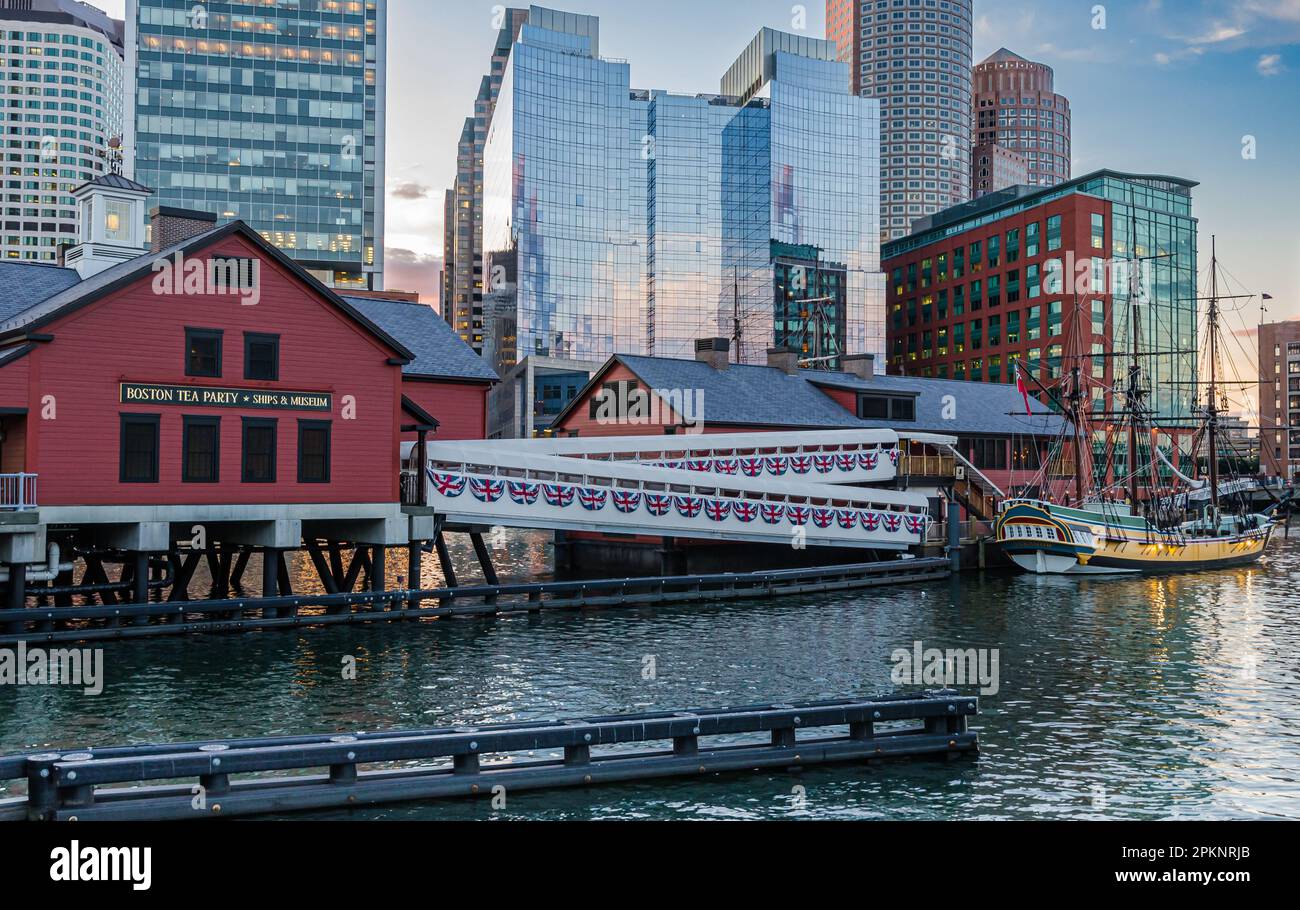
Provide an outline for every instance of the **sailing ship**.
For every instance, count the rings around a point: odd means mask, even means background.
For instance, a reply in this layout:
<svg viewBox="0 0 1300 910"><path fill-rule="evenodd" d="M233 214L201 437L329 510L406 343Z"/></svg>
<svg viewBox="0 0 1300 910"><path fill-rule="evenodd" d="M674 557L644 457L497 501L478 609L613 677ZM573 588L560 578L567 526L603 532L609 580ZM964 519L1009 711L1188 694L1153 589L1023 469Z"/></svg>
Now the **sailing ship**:
<svg viewBox="0 0 1300 910"><path fill-rule="evenodd" d="M1091 421L1097 417L1083 364L1085 356L1081 350L1054 390L1029 377L1065 417L1066 432L1059 443L1056 464L1073 454L1073 483L1054 490L1045 465L1034 487L1042 498L1011 499L1002 505L994 530L998 546L1018 567L1036 575L1142 573L1220 569L1253 564L1264 555L1275 529L1273 515L1286 501L1263 513L1252 512L1245 490L1252 486L1230 477L1225 484L1220 465L1222 426L1228 404L1219 375L1221 303L1216 245L1211 268L1211 289L1207 321L1210 374L1207 394L1194 410L1198 428L1193 439L1192 460L1197 464L1202 448L1208 453L1206 478L1188 477L1159 449L1156 418L1150 406L1140 347L1140 279L1131 288L1130 325L1131 361L1125 386L1115 394L1125 402L1119 414L1103 414L1110 456L1103 472L1095 470ZM1115 442L1127 435L1127 453L1122 472L1116 470ZM1017 370L1022 393L1028 395L1025 372Z"/></svg>

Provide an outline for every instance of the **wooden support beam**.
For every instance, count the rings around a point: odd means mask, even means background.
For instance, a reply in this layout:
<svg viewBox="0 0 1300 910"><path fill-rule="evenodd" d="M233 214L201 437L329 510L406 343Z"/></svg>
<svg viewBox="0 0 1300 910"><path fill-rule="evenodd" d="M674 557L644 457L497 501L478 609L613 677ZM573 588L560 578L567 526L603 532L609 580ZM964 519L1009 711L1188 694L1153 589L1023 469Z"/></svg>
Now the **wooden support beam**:
<svg viewBox="0 0 1300 910"><path fill-rule="evenodd" d="M422 576L423 572L422 561L424 550L424 543L420 541L412 541L408 548L408 566L409 576L407 588L412 591L419 591L423 588ZM421 601L418 596L410 599L406 604L409 609L419 609Z"/></svg>
<svg viewBox="0 0 1300 910"><path fill-rule="evenodd" d="M243 579L252 555L252 549L248 547L240 547L238 556L235 560L232 570L231 581L231 587L235 590L243 590Z"/></svg>
<svg viewBox="0 0 1300 910"><path fill-rule="evenodd" d="M444 577L446 587L453 588L458 587L458 581L446 542L444 532L440 529L435 539L435 548Z"/></svg>
<svg viewBox="0 0 1300 910"><path fill-rule="evenodd" d="M288 567L286 551L280 551L278 555L278 581L279 595L283 597L293 597L293 592L292 581Z"/></svg>
<svg viewBox="0 0 1300 910"><path fill-rule="evenodd" d="M6 611L11 617L24 609L26 600L26 586L27 568L25 564L10 564L10 576L5 603ZM15 634L21 633L23 623L13 622L3 626L7 632Z"/></svg>
<svg viewBox="0 0 1300 910"><path fill-rule="evenodd" d="M85 583L92 586L108 586L112 584L108 576L102 560L99 556L93 555L85 556L86 568L84 576ZM99 593L99 600L106 606L118 605L119 601L116 591L104 590ZM93 596L89 602L93 603Z"/></svg>
<svg viewBox="0 0 1300 910"><path fill-rule="evenodd" d="M213 575L213 599L224 599L230 596L231 581L230 577L234 555L232 548L228 545L213 543L212 548L218 555L216 562L217 567Z"/></svg>
<svg viewBox="0 0 1300 910"><path fill-rule="evenodd" d="M344 593L353 593L356 589L358 580L368 564L369 558L366 548L357 546L341 587Z"/></svg>
<svg viewBox="0 0 1300 910"><path fill-rule="evenodd" d="M844 566L707 576L550 582L447 589L421 607L368 616L368 622L532 614L537 612L644 606L652 604L765 599L930 583L950 577L947 559L914 559ZM184 635L215 629L225 632L286 628L322 628L354 621L354 615L373 611L374 594L360 593L292 595L263 603L245 598L186 603L183 610L167 604L122 604L43 609L40 622L49 622L53 629L42 637L42 642L89 641ZM4 632L5 618L0 609L0 645L13 644L26 638ZM393 603L413 598L415 591L394 592ZM304 607L318 607L322 612L293 613ZM357 574L365 553L355 559ZM288 617L274 613L278 610L291 610ZM138 618L148 618L147 624L135 625Z"/></svg>
<svg viewBox="0 0 1300 910"><path fill-rule="evenodd" d="M53 586L58 589L64 589L72 587L75 581L75 573L71 571L60 573ZM55 594L54 599L55 606L59 608L66 608L74 606L74 600L72 594Z"/></svg>
<svg viewBox="0 0 1300 910"><path fill-rule="evenodd" d="M335 574L332 571L324 553L316 539L305 540L305 546L320 581L327 593L332 594L340 593ZM331 548L335 546L331 542Z"/></svg>
<svg viewBox="0 0 1300 910"><path fill-rule="evenodd" d="M131 568L133 585L131 603L148 603L150 592L149 582L150 578L150 554L143 552L131 553L133 561Z"/></svg>
<svg viewBox="0 0 1300 910"><path fill-rule="evenodd" d="M347 573L344 564L339 543L331 540L328 544L331 570L333 575L335 588L340 594L344 589Z"/></svg>
<svg viewBox="0 0 1300 910"><path fill-rule="evenodd" d="M491 586L495 586L499 584L498 578L492 560L491 554L480 532L472 532L470 535L476 555L481 567L486 583Z"/></svg>
<svg viewBox="0 0 1300 910"><path fill-rule="evenodd" d="M264 599L276 597L278 593L279 579L279 551L273 548L264 548L262 552L263 569L262 576L262 595ZM278 612L271 608L268 612L273 616L278 616Z"/></svg>
<svg viewBox="0 0 1300 910"><path fill-rule="evenodd" d="M198 567L204 556L203 551L196 550L181 554L172 555L173 575L173 585L167 602L184 602L189 601L189 588Z"/></svg>
<svg viewBox="0 0 1300 910"><path fill-rule="evenodd" d="M372 567L370 575L370 591L380 593L387 590L387 548L383 546L374 546L372 550Z"/></svg>

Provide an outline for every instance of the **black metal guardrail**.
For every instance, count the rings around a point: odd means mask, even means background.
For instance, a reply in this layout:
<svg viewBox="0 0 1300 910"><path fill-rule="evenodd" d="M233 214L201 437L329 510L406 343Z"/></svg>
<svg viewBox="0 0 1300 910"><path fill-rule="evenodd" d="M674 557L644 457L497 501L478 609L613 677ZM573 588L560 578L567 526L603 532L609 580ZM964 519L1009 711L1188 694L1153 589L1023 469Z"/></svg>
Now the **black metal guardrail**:
<svg viewBox="0 0 1300 910"><path fill-rule="evenodd" d="M0 820L65 821L133 821L229 818L462 797L592 785L653 779L925 756L953 759L979 752L978 736L968 730L968 719L978 714L978 699L949 691L881 698L660 713L339 736L308 736L130 747L0 758L0 781L26 780L26 795L0 801ZM657 742L665 744L660 750L628 748ZM554 758L532 756L552 751Z"/></svg>
<svg viewBox="0 0 1300 910"><path fill-rule="evenodd" d="M907 559L886 562L752 573L558 582L423 590L289 596L208 601L0 609L0 645L116 640L210 632L233 632L497 615L675 603L761 599L916 583L948 577L951 568L947 559Z"/></svg>

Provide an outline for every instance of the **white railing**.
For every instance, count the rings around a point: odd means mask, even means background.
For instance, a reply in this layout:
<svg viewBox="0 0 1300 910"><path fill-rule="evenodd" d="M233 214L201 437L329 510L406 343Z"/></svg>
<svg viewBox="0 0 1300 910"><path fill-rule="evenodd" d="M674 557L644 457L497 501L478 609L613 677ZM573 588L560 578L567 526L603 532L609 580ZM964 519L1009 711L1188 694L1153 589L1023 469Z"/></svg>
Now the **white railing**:
<svg viewBox="0 0 1300 910"><path fill-rule="evenodd" d="M0 474L0 511L14 511L23 512L38 509L37 490L38 475L24 474Z"/></svg>
<svg viewBox="0 0 1300 910"><path fill-rule="evenodd" d="M978 479L988 492L995 494L999 498L1005 498L1007 494L987 477L984 473L958 451L954 445L947 448L956 459L959 465L963 467Z"/></svg>
<svg viewBox="0 0 1300 910"><path fill-rule="evenodd" d="M456 443L429 445L429 505L453 524L499 525L663 537L790 543L792 538L810 547L841 546L903 550L921 543L928 523L928 500L919 494L874 488L836 485L804 478L749 477L668 469L644 464L547 455L525 455L500 448Z"/></svg>

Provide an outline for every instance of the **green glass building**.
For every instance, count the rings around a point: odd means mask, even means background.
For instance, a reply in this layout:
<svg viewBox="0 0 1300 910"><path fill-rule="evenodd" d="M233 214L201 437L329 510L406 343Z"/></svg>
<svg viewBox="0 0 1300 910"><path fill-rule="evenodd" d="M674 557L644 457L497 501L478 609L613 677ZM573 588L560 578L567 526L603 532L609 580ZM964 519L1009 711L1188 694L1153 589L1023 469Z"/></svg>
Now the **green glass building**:
<svg viewBox="0 0 1300 910"><path fill-rule="evenodd" d="M383 213L385 105L386 0L231 0L197 3L168 0L127 0L126 69L137 78L127 104L125 147L128 173L156 191L152 204L215 213L221 221L243 219L328 285L346 289L383 289Z"/></svg>

